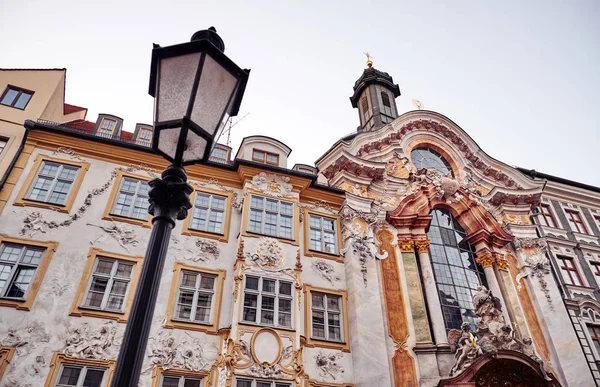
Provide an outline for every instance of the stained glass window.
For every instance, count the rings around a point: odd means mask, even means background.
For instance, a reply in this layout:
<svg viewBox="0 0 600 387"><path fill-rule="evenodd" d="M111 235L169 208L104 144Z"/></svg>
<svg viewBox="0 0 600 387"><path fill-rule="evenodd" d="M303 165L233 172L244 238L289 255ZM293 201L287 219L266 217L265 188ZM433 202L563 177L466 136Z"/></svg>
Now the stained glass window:
<svg viewBox="0 0 600 387"><path fill-rule="evenodd" d="M413 165L418 169L434 169L438 171L442 175L452 174L452 169L450 165L446 159L440 154L436 151L432 149L425 147L419 147L411 150L411 160Z"/></svg>
<svg viewBox="0 0 600 387"><path fill-rule="evenodd" d="M476 317L473 310L472 299L480 285L487 286L482 267L475 262L475 252L473 247L466 239L466 233L449 211L442 209L435 209L431 212L432 220L431 225L427 234L430 241L430 255L436 283L444 317L446 329L460 329L462 322L470 322L475 330L474 324Z"/></svg>

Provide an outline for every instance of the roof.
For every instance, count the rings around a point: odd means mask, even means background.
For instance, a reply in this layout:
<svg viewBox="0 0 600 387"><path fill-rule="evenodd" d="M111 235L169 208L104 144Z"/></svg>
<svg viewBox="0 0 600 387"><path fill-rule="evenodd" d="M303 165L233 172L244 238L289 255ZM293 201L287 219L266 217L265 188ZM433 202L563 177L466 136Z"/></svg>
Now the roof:
<svg viewBox="0 0 600 387"><path fill-rule="evenodd" d="M541 172L534 170L527 169L519 167L515 168L529 177L533 179L537 178L544 179L555 182L587 190L600 193L600 187L590 185L574 181L551 175Z"/></svg>
<svg viewBox="0 0 600 387"><path fill-rule="evenodd" d="M87 113L87 108L81 107L78 106L65 103L64 102L63 110L63 114L65 114L65 115L85 110Z"/></svg>
<svg viewBox="0 0 600 387"><path fill-rule="evenodd" d="M71 129L84 133L92 134L95 127L96 123L90 121L84 120L76 120L62 124L59 124L59 126L64 128ZM127 131L121 130L120 135L120 140L122 141L129 142L133 142L133 133Z"/></svg>

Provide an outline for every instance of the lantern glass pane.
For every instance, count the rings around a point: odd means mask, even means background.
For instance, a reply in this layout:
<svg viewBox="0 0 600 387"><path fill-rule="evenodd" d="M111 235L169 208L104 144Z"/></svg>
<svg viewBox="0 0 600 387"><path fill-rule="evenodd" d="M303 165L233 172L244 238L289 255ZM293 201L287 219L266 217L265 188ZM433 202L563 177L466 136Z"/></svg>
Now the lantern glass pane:
<svg viewBox="0 0 600 387"><path fill-rule="evenodd" d="M228 108L228 103L232 94L235 90L238 79L207 54L205 60L193 109L191 116L191 120L211 135L215 135L217 130L221 124L220 120L223 114Z"/></svg>
<svg viewBox="0 0 600 387"><path fill-rule="evenodd" d="M158 98L156 110L157 116L155 121L161 122L184 118L186 113L195 77L197 71L201 53L195 53L180 56L162 59L160 64L160 68Z"/></svg>
<svg viewBox="0 0 600 387"><path fill-rule="evenodd" d="M197 161L202 159L207 146L207 141L203 138L190 129L187 134L187 138L182 159L184 163L190 162Z"/></svg>
<svg viewBox="0 0 600 387"><path fill-rule="evenodd" d="M156 135L158 136L158 150L164 153L170 157L174 159L175 158L176 150L181 129L182 128L172 128L170 129L164 129L157 131Z"/></svg>

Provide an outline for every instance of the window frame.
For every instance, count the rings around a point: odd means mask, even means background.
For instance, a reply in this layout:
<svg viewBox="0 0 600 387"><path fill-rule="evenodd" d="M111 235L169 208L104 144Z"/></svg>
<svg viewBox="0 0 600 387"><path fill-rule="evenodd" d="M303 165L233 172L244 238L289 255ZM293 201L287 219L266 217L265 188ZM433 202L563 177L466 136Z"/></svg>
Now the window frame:
<svg viewBox="0 0 600 387"><path fill-rule="evenodd" d="M2 380L2 378L7 367L11 362L14 355L16 351L16 347L0 346L0 380Z"/></svg>
<svg viewBox="0 0 600 387"><path fill-rule="evenodd" d="M135 292L143 264L143 256L132 256L114 253L92 247L89 251L86 262L78 287L76 295L73 301L69 315L79 317L94 317L114 320L119 323L126 323L128 319ZM132 263L135 265L132 271L128 289L125 295L123 311L106 310L83 305L88 293L92 278L94 268L99 257Z"/></svg>
<svg viewBox="0 0 600 387"><path fill-rule="evenodd" d="M106 387L110 386L114 371L116 362L115 360L106 360L84 359L70 357L60 352L55 352L53 355L50 363L49 370L44 387L54 387L58 384L59 378L65 365L69 366L95 368L107 368L103 380L102 387Z"/></svg>
<svg viewBox="0 0 600 387"><path fill-rule="evenodd" d="M251 381L251 387L256 387L258 382L266 383L270 383L270 387L277 387L277 383L281 386L289 387L293 387L295 384L293 380L270 379L255 377L248 375L240 375L235 377L233 383L233 387L237 387L237 382L241 380L242 381Z"/></svg>
<svg viewBox="0 0 600 387"><path fill-rule="evenodd" d="M586 287L586 284L583 280L583 278L579 272L579 268L576 261L576 257L558 254L557 253L556 258L560 273L561 278L566 285ZM574 272L580 284L573 283L572 271ZM568 267L566 262L569 261L572 263L572 267ZM568 275L570 282L566 282L565 273ZM565 264L564 268L562 265Z"/></svg>
<svg viewBox="0 0 600 387"><path fill-rule="evenodd" d="M103 117L100 122L96 130L95 136L103 138L111 139L113 138L118 126L118 120L113 118L107 117ZM103 125L105 121L110 121L114 122L114 126L112 128L110 132L110 135L106 136L100 134L102 129L103 129L102 125Z"/></svg>
<svg viewBox="0 0 600 387"><path fill-rule="evenodd" d="M299 218L299 210L297 201L292 199L276 197L268 195L253 190L249 190L244 201L244 207L242 225L242 235L250 237L264 236L280 240L280 241L298 246L299 244L299 226L298 222ZM261 232L252 231L249 229L249 225L251 208L251 199L253 195L264 199L263 204L267 199L270 200L283 201L292 204L292 238L290 239L276 235L265 234L261 233L264 228L264 214L267 210L264 206L262 210ZM278 206L277 228L279 233L280 210Z"/></svg>
<svg viewBox="0 0 600 387"><path fill-rule="evenodd" d="M580 209L568 208L563 208L570 230L577 233L589 235L588 227L585 222L584 217ZM583 231L581 231L579 225L581 225ZM572 229L575 225L576 230ZM577 219L574 218L576 214Z"/></svg>
<svg viewBox="0 0 600 387"><path fill-rule="evenodd" d="M541 203L540 206L540 210L538 218L542 218L544 224L541 224L542 226L554 228L559 228L557 220L553 212L553 211L552 207L550 203ZM552 223L552 226L548 221L548 217ZM548 214L544 212L544 209L547 209Z"/></svg>
<svg viewBox="0 0 600 387"><path fill-rule="evenodd" d="M249 325L289 331L296 331L295 316L295 312L294 303L298 295L295 292L294 279L279 278L258 273L251 272L245 273L242 283L241 302L241 313L239 317L239 323L243 325ZM256 308L256 316L254 321L244 320L244 304L245 296L248 290L248 293L257 295ZM263 292L267 296L275 298L275 302L273 308L273 324L269 324L261 322L263 308L262 304ZM279 302L280 298L291 301L290 322L289 327L279 325ZM280 282L290 283L291 293L289 297L285 294L282 298L279 291L279 286ZM274 294L263 290L263 280L276 281L275 290ZM258 289L246 289L247 277L258 278Z"/></svg>
<svg viewBox="0 0 600 387"><path fill-rule="evenodd" d="M2 136L0 136L0 159L3 155L3 151L8 149L11 138ZM2 144L3 142L3 146Z"/></svg>
<svg viewBox="0 0 600 387"><path fill-rule="evenodd" d="M144 146L147 147L151 147L153 138L153 128L144 126L139 126L135 141L136 145ZM141 145L140 140L147 141L141 137L141 134L145 131L146 131L150 133L150 137L146 146L146 144L142 144Z"/></svg>
<svg viewBox="0 0 600 387"><path fill-rule="evenodd" d="M0 307L13 307L19 310L30 311L33 304L53 255L58 247L58 242L48 241L43 242L39 241L20 238L11 237L5 234L0 234L0 246L6 243L40 248L44 248L45 250L41 258L31 283L24 298L23 299L11 298L0 298Z"/></svg>
<svg viewBox="0 0 600 387"><path fill-rule="evenodd" d="M252 161L258 162L269 165L279 166L279 160L280 162L279 154L272 152L266 151L259 148L252 148ZM254 152L262 152L264 155L262 159L256 158L255 157ZM268 159L269 154L271 156L275 156L277 160L276 162L269 162Z"/></svg>
<svg viewBox="0 0 600 387"><path fill-rule="evenodd" d="M206 380L209 380L209 372L203 371L192 371L184 369L176 368L170 368L166 370L159 366L155 366L152 371L152 387L162 387L163 379L164 376L176 377L180 377L201 379L201 387L206 387Z"/></svg>
<svg viewBox="0 0 600 387"><path fill-rule="evenodd" d="M340 251L343 246L343 243L341 233L341 223L339 215L325 213L304 208L303 212L304 226L304 256L325 258L334 260L338 262L343 262L344 258ZM337 253L329 253L324 251L312 250L310 247L310 215L319 217L332 219L335 221L336 247Z"/></svg>
<svg viewBox="0 0 600 387"><path fill-rule="evenodd" d="M207 269L185 264L181 262L175 262L173 269L173 274L171 282L171 287L168 300L165 321L162 328L173 329L182 329L198 331L208 333L217 333L219 322L221 309L224 281L226 277L226 271L222 269L218 270ZM209 323L199 322L185 321L175 318L175 310L177 303L182 273L186 271L216 276L215 281L213 297L211 305L211 318Z"/></svg>
<svg viewBox="0 0 600 387"><path fill-rule="evenodd" d="M304 290L304 322L306 341L306 347L316 347L332 349L337 349L346 352L350 352L349 326L348 319L348 296L346 290L335 290L316 287L305 283ZM314 338L312 334L312 292L320 293L328 295L341 296L341 331L342 341L337 341L327 340L319 338Z"/></svg>
<svg viewBox="0 0 600 387"><path fill-rule="evenodd" d="M147 183L150 179L150 178L123 171L124 170L117 170L113 183L113 187L106 206L102 219L105 220L124 222L148 228L152 228L152 218L149 214L146 220L136 218L132 218L121 215L111 214L115 206L124 178L136 179ZM137 189L136 194L137 196Z"/></svg>
<svg viewBox="0 0 600 387"><path fill-rule="evenodd" d="M205 188L200 189L196 188L191 198L192 208L188 212L188 216L184 219L182 229L182 235L194 236L214 239L223 242L227 242L229 237L229 232L231 219L233 199L234 193L229 191L223 191L215 189ZM197 195L200 194L198 193L221 196L226 198L223 223L223 233L221 234L191 228Z"/></svg>
<svg viewBox="0 0 600 387"><path fill-rule="evenodd" d="M13 203L16 206L29 206L43 208L53 209L59 212L65 213L69 213L71 210L87 171L89 170L90 162L81 162L69 160L50 157L39 153L34 160L32 165L17 197ZM44 162L66 165L79 168L78 172L74 179L64 204L59 204L37 201L26 198L31 190Z"/></svg>
<svg viewBox="0 0 600 387"><path fill-rule="evenodd" d="M26 89L9 84L8 84L6 88L0 97L0 106L4 106L14 108L20 110L25 110L28 105L31 101L35 92L31 90ZM2 103L2 101L11 89L17 91L17 95L11 105ZM16 108L15 104L23 93L30 94L30 98L29 99L23 108L17 107Z"/></svg>
<svg viewBox="0 0 600 387"><path fill-rule="evenodd" d="M230 163L229 162L230 153L230 149L222 148L224 147L219 147L217 143L214 148L209 157L209 161L217 163L226 164ZM216 150L225 151L225 157L223 158L218 157L214 157L214 160L212 153Z"/></svg>

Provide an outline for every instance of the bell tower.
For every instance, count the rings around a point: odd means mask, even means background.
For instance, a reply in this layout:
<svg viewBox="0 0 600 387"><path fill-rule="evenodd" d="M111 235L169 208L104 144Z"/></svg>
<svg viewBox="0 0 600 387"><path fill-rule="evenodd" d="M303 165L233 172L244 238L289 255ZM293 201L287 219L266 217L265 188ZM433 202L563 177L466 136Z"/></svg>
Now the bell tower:
<svg viewBox="0 0 600 387"><path fill-rule="evenodd" d="M387 73L378 70L372 67L373 63L370 56L367 52L367 67L359 79L355 83L354 88L354 93L350 98L353 107L358 108L360 121L359 132L375 130L397 118L398 114L395 98L401 95L398 84L394 84L392 77Z"/></svg>

